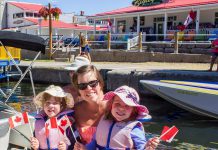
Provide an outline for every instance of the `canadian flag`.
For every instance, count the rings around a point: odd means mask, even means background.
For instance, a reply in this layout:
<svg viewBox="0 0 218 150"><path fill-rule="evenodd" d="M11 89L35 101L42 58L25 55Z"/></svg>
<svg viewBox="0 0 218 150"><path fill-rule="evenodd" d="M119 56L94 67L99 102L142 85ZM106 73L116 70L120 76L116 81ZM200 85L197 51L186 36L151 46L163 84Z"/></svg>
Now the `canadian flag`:
<svg viewBox="0 0 218 150"><path fill-rule="evenodd" d="M106 20L108 21L107 25L108 31L110 31L112 27L112 23L110 19Z"/></svg>
<svg viewBox="0 0 218 150"><path fill-rule="evenodd" d="M45 124L45 133L48 138L49 135L49 129L58 129L57 118L55 117L51 117L53 118L48 119Z"/></svg>
<svg viewBox="0 0 218 150"><path fill-rule="evenodd" d="M64 115L63 117L58 120L58 123L59 129L64 136L64 134L67 128L71 126L72 125L67 115Z"/></svg>
<svg viewBox="0 0 218 150"><path fill-rule="evenodd" d="M183 25L179 27L182 32L193 20L195 20L196 16L196 12L195 12L192 10L191 10L188 15Z"/></svg>
<svg viewBox="0 0 218 150"><path fill-rule="evenodd" d="M17 116L13 116L8 119L10 128L13 128L18 126L21 125L29 123L28 112L24 112L24 113L16 115Z"/></svg>
<svg viewBox="0 0 218 150"><path fill-rule="evenodd" d="M172 126L170 129L168 126L164 126L160 137L158 138L169 143L172 142L173 138L175 137L179 130L178 131L178 127L177 129L175 126Z"/></svg>

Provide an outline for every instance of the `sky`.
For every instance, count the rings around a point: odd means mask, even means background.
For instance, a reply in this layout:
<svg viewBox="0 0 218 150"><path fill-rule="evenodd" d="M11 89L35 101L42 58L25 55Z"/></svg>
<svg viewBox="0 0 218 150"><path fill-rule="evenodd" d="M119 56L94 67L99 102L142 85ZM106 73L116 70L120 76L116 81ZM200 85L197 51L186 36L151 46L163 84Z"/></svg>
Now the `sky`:
<svg viewBox="0 0 218 150"><path fill-rule="evenodd" d="M77 14L79 14L81 10L85 11L85 15L92 15L103 12L125 7L130 6L133 0L15 0L21 2L39 3L44 5L48 5L49 2L51 2L52 6L61 8L62 12L66 13L70 13L74 12Z"/></svg>

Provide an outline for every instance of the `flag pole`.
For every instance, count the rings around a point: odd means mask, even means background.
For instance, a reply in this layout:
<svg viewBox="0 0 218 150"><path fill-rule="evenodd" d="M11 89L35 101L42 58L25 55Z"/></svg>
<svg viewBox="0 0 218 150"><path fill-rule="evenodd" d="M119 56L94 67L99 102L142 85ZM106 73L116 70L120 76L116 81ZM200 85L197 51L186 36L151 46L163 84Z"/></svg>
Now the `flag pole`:
<svg viewBox="0 0 218 150"><path fill-rule="evenodd" d="M33 138L33 130L31 126L29 116L28 112L26 112L27 114L29 127L30 129L31 135Z"/></svg>
<svg viewBox="0 0 218 150"><path fill-rule="evenodd" d="M57 126L58 133L59 139L59 143L61 139L60 134L60 133L59 129L60 131L59 126ZM57 122L58 121L56 117L55 116L56 120L56 124Z"/></svg>
<svg viewBox="0 0 218 150"><path fill-rule="evenodd" d="M70 125L70 129L74 138L76 142L78 142L75 135L71 126ZM69 122L70 122L69 118L67 117L69 116L65 116L68 121Z"/></svg>

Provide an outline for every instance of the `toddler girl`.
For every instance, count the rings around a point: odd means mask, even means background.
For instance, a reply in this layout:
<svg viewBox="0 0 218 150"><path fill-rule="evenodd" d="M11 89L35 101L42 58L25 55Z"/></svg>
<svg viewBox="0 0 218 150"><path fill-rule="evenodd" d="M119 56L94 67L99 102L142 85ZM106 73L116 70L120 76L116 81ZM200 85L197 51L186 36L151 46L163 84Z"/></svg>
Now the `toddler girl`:
<svg viewBox="0 0 218 150"><path fill-rule="evenodd" d="M149 119L148 110L145 106L139 104L139 96L137 92L133 88L126 86L122 86L118 88L113 92L106 93L104 99L109 100L108 104L109 108L108 112L106 112L104 117L102 117L97 127L96 134L92 142L85 147L79 143L76 142L75 149L97 149L95 148L102 149L134 149L141 150L149 147L149 149L155 148L159 142L158 139L153 139L148 142L147 141L142 123L139 120L147 116Z"/></svg>
<svg viewBox="0 0 218 150"><path fill-rule="evenodd" d="M61 87L57 86L51 85L44 91L40 93L34 98L34 103L43 110L40 113L36 115L35 120L36 118L34 134L36 136L31 138L31 147L35 150L42 150L46 149L55 150L66 150L68 146L69 146L71 142L69 140L65 135L61 133L59 129L49 129L49 134L50 135L46 136L45 131L45 123L49 118L53 117L57 117L57 121L58 120L65 115L67 115L70 119L70 116L72 116L73 111L68 109L72 108L74 105L74 100L70 93L66 93L64 92ZM66 131L68 135L71 133Z"/></svg>

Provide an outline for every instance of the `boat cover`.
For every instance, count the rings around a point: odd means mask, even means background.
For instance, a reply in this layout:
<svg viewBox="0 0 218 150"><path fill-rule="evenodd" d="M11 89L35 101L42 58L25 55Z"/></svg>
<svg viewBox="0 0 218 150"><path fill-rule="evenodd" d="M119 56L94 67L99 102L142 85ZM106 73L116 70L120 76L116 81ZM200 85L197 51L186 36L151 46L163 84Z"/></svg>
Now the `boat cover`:
<svg viewBox="0 0 218 150"><path fill-rule="evenodd" d="M4 46L8 46L15 47L23 49L31 50L36 51L40 51L44 54L45 52L46 44L45 40L41 37L34 35L27 34L18 32L8 31L0 31L0 40Z"/></svg>

